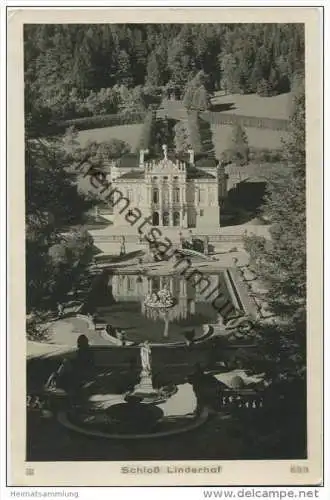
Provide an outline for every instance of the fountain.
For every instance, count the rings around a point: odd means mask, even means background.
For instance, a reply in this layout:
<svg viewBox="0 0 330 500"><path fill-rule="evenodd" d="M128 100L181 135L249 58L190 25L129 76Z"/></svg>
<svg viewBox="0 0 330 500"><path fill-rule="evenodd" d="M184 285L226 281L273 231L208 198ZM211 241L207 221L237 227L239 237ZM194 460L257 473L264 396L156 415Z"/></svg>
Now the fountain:
<svg viewBox="0 0 330 500"><path fill-rule="evenodd" d="M151 362L151 349L148 341L145 341L140 348L140 356L142 369L141 370L139 383L135 385L134 390L125 396L125 400L128 401L133 398L139 401L140 403L145 404L159 403L166 400L175 393L177 389L175 385L168 386L157 389L153 388Z"/></svg>
<svg viewBox="0 0 330 500"><path fill-rule="evenodd" d="M86 435L105 438L120 439L150 438L165 435L175 434L193 429L204 423L208 416L207 408L200 408L193 387L185 379L179 384L165 382L154 387L152 376L152 366L151 347L146 340L140 347L141 370L137 380L134 374L135 386L125 383L119 388L113 380L111 372L97 375L93 383L81 393L79 398L68 409L60 411L57 416L60 423L70 429Z"/></svg>
<svg viewBox="0 0 330 500"><path fill-rule="evenodd" d="M152 293L147 295L143 303L144 309L146 312L147 317L154 319L163 318L165 323L164 332L163 336L166 338L168 337L169 325L169 310L175 306L177 302L175 298L171 293L166 286L157 292Z"/></svg>

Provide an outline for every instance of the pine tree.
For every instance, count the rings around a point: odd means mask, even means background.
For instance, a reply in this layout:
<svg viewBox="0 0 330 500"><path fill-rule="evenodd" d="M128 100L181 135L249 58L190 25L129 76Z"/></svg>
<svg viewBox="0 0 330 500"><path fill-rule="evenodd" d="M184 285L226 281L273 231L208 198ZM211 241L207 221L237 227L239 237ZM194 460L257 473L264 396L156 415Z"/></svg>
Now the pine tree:
<svg viewBox="0 0 330 500"><path fill-rule="evenodd" d="M85 25L32 25L24 29L25 84L31 97L37 95L43 115L49 114L56 120L72 117L73 110L69 100L72 90L76 88L81 99L91 91L98 93L100 89L122 84L130 88L139 85L166 85L180 98L187 89L187 84L198 71L203 71L207 80L194 86L204 85L207 91L213 91L222 79L222 88L231 92L254 92L263 78L268 86L263 92L273 92L276 85L276 92L287 92L293 74L304 69L304 30L302 25L286 24L241 24L233 25L195 24L175 24ZM270 73L275 66L279 72L274 79Z"/></svg>
<svg viewBox="0 0 330 500"><path fill-rule="evenodd" d="M267 199L264 208L264 216L269 220L271 237L270 243L258 237L246 238L246 247L249 252L256 271L268 288L267 301L270 308L278 319L278 325L265 331L269 337L264 337L262 342L269 355L271 347L270 342L275 342L278 359L276 363L274 354L269 358L273 363L273 369L283 378L303 377L305 371L306 339L306 227L305 174L305 98L304 93L300 91L295 96L295 107L291 118L290 133L284 149L286 161L285 167L269 182Z"/></svg>
<svg viewBox="0 0 330 500"><path fill-rule="evenodd" d="M117 83L125 85L126 87L130 87L132 85L133 81L131 70L131 65L129 56L125 50L121 50L118 55L118 60L117 62L118 66L117 73Z"/></svg>
<svg viewBox="0 0 330 500"><path fill-rule="evenodd" d="M236 59L232 53L228 53L222 52L219 56L219 62L221 70L221 85L222 89L226 92L237 92L239 85L239 77L237 67Z"/></svg>
<svg viewBox="0 0 330 500"><path fill-rule="evenodd" d="M155 136L156 132L156 113L154 110L150 110L147 114L144 121L139 142L138 146L137 151L144 150L148 149L149 151L153 149L155 145L153 140Z"/></svg>
<svg viewBox="0 0 330 500"><path fill-rule="evenodd" d="M192 45L191 29L189 25L184 24L179 34L168 47L168 65L173 85L183 90L186 86L186 82L190 80L196 71L195 68L196 68L193 54Z"/></svg>
<svg viewBox="0 0 330 500"><path fill-rule="evenodd" d="M157 56L153 51L148 60L147 71L147 84L153 86L159 86L161 83L161 74Z"/></svg>
<svg viewBox="0 0 330 500"><path fill-rule="evenodd" d="M232 135L230 141L229 147L227 151L227 158L230 157L231 161L239 165L244 165L248 163L249 157L249 148L247 136L245 131L240 124L233 126Z"/></svg>
<svg viewBox="0 0 330 500"><path fill-rule="evenodd" d="M268 97L272 95L272 87L271 83L268 79L264 79L264 77L257 85L257 94L262 97Z"/></svg>
<svg viewBox="0 0 330 500"><path fill-rule="evenodd" d="M196 91L195 87L190 84L187 87L186 91L183 98L183 105L184 105L186 109L191 109L192 107L193 100L195 91Z"/></svg>
<svg viewBox="0 0 330 500"><path fill-rule="evenodd" d="M209 96L206 89L204 85L201 85L201 86L197 88L193 94L191 105L191 108L195 109L199 111L205 111L209 109L210 105L210 101Z"/></svg>
<svg viewBox="0 0 330 500"><path fill-rule="evenodd" d="M190 144L189 133L187 127L183 121L178 121L174 128L175 137L174 135L175 150L179 153L186 152L187 152L190 146Z"/></svg>
<svg viewBox="0 0 330 500"><path fill-rule="evenodd" d="M184 105L187 109L203 110L203 111L209 108L209 97L208 93L206 89L207 81L207 77L205 73L201 70L190 80L186 88L183 101Z"/></svg>
<svg viewBox="0 0 330 500"><path fill-rule="evenodd" d="M75 147L75 136L69 136L65 142L45 140L26 140L26 163L25 167L26 183L26 267L27 309L41 310L56 306L55 288L68 291L73 282L73 275L68 268L65 274L55 272L54 264L49 253L50 248L60 243L64 228L83 223L87 211L95 205L96 199L86 195L78 188L78 178L76 166L82 166L86 164L86 171L91 164L90 159L92 148L82 149ZM55 260L61 261L66 258L66 251L55 246L54 252Z"/></svg>

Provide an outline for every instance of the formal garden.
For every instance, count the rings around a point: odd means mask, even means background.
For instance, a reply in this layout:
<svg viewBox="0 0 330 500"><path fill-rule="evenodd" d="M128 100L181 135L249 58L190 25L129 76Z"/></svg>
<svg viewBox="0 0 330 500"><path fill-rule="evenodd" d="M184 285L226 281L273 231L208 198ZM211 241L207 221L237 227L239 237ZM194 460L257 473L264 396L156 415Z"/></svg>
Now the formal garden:
<svg viewBox="0 0 330 500"><path fill-rule="evenodd" d="M44 25L25 26L26 188L27 436L26 458L31 461L201 459L289 459L306 457L306 334L305 165L304 45L301 26L263 25ZM192 259L194 279L173 272L174 263L132 261L125 255L111 255L112 263L101 261L100 251L90 233L90 228L111 223L96 213L105 203L81 171L107 172L109 162L118 161L148 146L160 151L165 138L179 156L194 148L198 169L219 165L242 169L273 164L271 175L264 176L267 191L257 212L270 227L270 239L255 235L244 236L244 263L224 250L225 256L205 256L205 267ZM215 309L214 297L201 292L198 270L222 289ZM282 112L287 99L290 117ZM257 104L265 112L251 114ZM247 40L243 47L235 41Z"/></svg>

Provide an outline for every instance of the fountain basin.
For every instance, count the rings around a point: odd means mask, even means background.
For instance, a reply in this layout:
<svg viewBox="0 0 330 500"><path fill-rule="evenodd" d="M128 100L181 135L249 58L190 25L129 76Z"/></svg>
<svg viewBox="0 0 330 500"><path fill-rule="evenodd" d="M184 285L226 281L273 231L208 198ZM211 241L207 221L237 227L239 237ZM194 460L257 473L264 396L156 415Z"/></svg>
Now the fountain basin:
<svg viewBox="0 0 330 500"><path fill-rule="evenodd" d="M136 439L153 438L190 431L205 423L208 417L208 412L206 408L198 408L197 400L191 384L186 383L177 386L175 391L156 403L142 403L131 394L95 394L90 396L85 404L80 407L76 407L68 411L62 411L58 413L58 421L67 428L85 435L113 439ZM161 395L162 388L158 391Z"/></svg>

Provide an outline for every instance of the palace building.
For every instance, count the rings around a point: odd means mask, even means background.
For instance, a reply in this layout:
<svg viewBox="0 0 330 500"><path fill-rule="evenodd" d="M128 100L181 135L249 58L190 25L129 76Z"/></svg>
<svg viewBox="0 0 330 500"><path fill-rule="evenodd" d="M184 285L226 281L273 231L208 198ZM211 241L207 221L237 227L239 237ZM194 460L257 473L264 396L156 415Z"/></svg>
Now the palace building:
<svg viewBox="0 0 330 500"><path fill-rule="evenodd" d="M221 205L227 194L226 175L223 169L214 158L210 157L195 159L194 151L190 150L187 154L177 155L167 150L167 145L162 145L163 156L149 155L148 150L142 150L137 154L130 154L108 164L108 179L111 183L112 189L116 189L121 200L114 204L111 220L116 228L122 228L125 235L129 219L128 214L141 214L141 218L149 218L152 226L161 227L163 232L166 227L187 228L196 228L197 233L200 229L201 234L215 233L219 230Z"/></svg>

